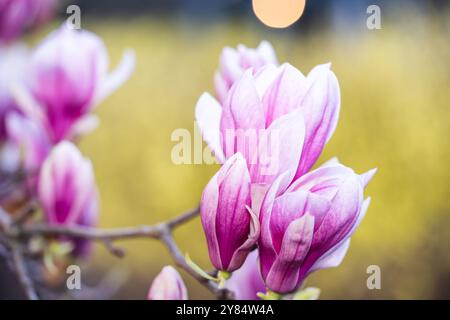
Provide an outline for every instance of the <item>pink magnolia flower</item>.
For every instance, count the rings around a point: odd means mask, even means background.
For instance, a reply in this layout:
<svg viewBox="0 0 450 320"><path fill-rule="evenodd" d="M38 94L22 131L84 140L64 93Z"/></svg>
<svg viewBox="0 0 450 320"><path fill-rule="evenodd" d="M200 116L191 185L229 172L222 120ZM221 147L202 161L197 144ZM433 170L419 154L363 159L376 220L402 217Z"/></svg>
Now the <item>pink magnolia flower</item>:
<svg viewBox="0 0 450 320"><path fill-rule="evenodd" d="M35 177L32 173L36 173L38 169L47 155L50 149L50 142L45 128L40 121L26 117L18 102L16 89L24 84L29 57L29 53L26 47L22 45L12 45L0 50L0 88L0 172L6 172L14 175L20 169L32 175L28 182L28 187L34 185Z"/></svg>
<svg viewBox="0 0 450 320"><path fill-rule="evenodd" d="M46 156L50 146L45 132L39 122L35 123L25 117L19 106L14 93L14 88L24 84L29 58L29 53L26 47L20 44L15 44L0 48L0 181L0 204L4 207L14 207L29 197L30 192L34 188L36 181L36 175L31 174L35 172ZM24 182L18 180L22 173L31 173Z"/></svg>
<svg viewBox="0 0 450 320"><path fill-rule="evenodd" d="M39 122L30 119L17 112L10 112L6 118L6 128L8 139L6 143L8 147L8 151L17 154L18 163L17 166L23 169L32 176L35 176L50 151L52 145L46 131Z"/></svg>
<svg viewBox="0 0 450 320"><path fill-rule="evenodd" d="M205 232L210 259L215 268L219 270L231 272L239 268L243 264L246 257L250 251L254 249L259 235L259 228L258 219L249 208L251 205L251 199L250 178L245 161L241 154L237 153L236 155L232 156L212 178L203 191L200 208L202 225Z"/></svg>
<svg viewBox="0 0 450 320"><path fill-rule="evenodd" d="M219 101L224 102L228 92L234 83L234 82L238 80L246 70L250 68L255 72L269 64L279 65L273 48L270 43L266 41L262 41L256 49L248 48L242 44L238 45L236 49L225 47L222 52L220 58L220 65L214 76L214 81L217 97Z"/></svg>
<svg viewBox="0 0 450 320"><path fill-rule="evenodd" d="M94 174L91 162L82 156L76 146L69 142L63 141L54 147L50 154L44 162L39 176L38 187L38 199L42 207L46 219L50 224L96 226L98 215L98 197ZM86 242L75 240L75 254L89 252L88 244Z"/></svg>
<svg viewBox="0 0 450 320"><path fill-rule="evenodd" d="M90 113L93 107L116 89L130 76L134 66L134 56L130 51L125 54L118 68L108 75L108 56L102 40L94 34L87 31L73 30L64 24L60 29L53 32L43 41L33 54L31 61L31 68L29 86L36 103L41 109L42 117L46 122L52 141L56 142L66 139L70 139L91 129L96 123L95 119Z"/></svg>
<svg viewBox="0 0 450 320"><path fill-rule="evenodd" d="M238 300L255 300L259 299L256 294L260 292L264 293L266 290L265 285L261 276L259 268L258 259L258 252L259 251L255 250L250 253L241 268L235 271L232 275L230 279L226 281L225 286L228 289L234 292L235 298Z"/></svg>
<svg viewBox="0 0 450 320"><path fill-rule="evenodd" d="M0 148L0 178L6 187L0 191L0 205L6 207L13 207L30 199L35 191L40 166L50 151L51 145L45 130L36 123L16 112L10 112L6 118L6 129L8 138Z"/></svg>
<svg viewBox="0 0 450 320"><path fill-rule="evenodd" d="M325 144L331 137L337 125L340 106L340 98L338 82L329 64L316 66L305 78L299 70L288 64L279 67L267 66L255 74L250 69L234 84L228 94L223 106L210 95L205 93L200 97L196 107L196 120L205 141L221 163L237 152L241 152L247 160L252 183L261 184L269 184L283 172L289 171L291 180L308 172L320 155Z"/></svg>
<svg viewBox="0 0 450 320"><path fill-rule="evenodd" d="M0 146L7 139L6 126L6 118L8 113L13 110L17 110L17 104L12 93L13 86L23 83L26 70L28 65L29 55L27 48L22 45L12 45L1 49L0 50L0 129Z"/></svg>
<svg viewBox="0 0 450 320"><path fill-rule="evenodd" d="M56 0L0 0L0 42L8 42L13 40L20 36L26 29L33 27L42 23L49 19L53 12L56 6Z"/></svg>
<svg viewBox="0 0 450 320"><path fill-rule="evenodd" d="M147 298L149 300L187 300L188 296L186 287L178 271L171 266L165 266L162 270L157 276L154 280L149 290Z"/></svg>
<svg viewBox="0 0 450 320"><path fill-rule="evenodd" d="M362 175L357 175L349 168L337 163L329 163L301 177L289 186L288 174L281 175L270 187L263 201L260 214L261 232L259 243L261 273L266 285L270 290L280 293L288 293L297 289L307 275L316 270L340 265L349 246L350 238L365 215L370 199L363 200L363 190L375 173L374 169Z"/></svg>

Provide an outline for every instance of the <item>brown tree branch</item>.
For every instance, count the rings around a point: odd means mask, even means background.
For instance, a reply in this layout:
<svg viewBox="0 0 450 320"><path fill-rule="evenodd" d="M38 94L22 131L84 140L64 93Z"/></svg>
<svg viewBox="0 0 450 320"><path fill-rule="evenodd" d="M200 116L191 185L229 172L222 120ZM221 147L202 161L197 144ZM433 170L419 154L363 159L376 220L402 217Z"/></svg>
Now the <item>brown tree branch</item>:
<svg viewBox="0 0 450 320"><path fill-rule="evenodd" d="M188 222L194 218L199 215L200 208L196 206L196 208L181 214L166 223L169 229L173 229L180 225Z"/></svg>
<svg viewBox="0 0 450 320"><path fill-rule="evenodd" d="M8 236L19 237L27 237L39 235L46 237L53 236L63 236L75 238L81 238L89 240L106 241L112 241L122 239L142 238L145 237L158 239L161 233L159 225L151 226L144 226L110 229L100 229L75 225L70 226L64 225L54 225L43 223L38 223L34 224L12 228L7 233Z"/></svg>
<svg viewBox="0 0 450 320"><path fill-rule="evenodd" d="M5 236L13 241L17 241L35 236L52 237L60 236L86 239L103 243L108 250L114 255L121 257L124 255L124 251L113 244L114 241L127 239L140 238L147 238L159 240L165 245L176 264L209 290L219 299L234 299L233 293L226 289L220 288L216 282L203 278L198 274L187 264L183 255L176 243L172 235L174 229L188 222L192 219L199 215L199 207L175 217L165 222L150 226L146 225L141 226L103 230L101 229L78 226L53 225L42 223L38 223L26 225L20 224L11 226L5 230ZM30 284L29 279L26 275L26 270L21 267L20 280L24 289L29 290ZM21 252L19 258L23 255ZM16 259L18 253L16 251ZM16 262L15 266L18 267Z"/></svg>

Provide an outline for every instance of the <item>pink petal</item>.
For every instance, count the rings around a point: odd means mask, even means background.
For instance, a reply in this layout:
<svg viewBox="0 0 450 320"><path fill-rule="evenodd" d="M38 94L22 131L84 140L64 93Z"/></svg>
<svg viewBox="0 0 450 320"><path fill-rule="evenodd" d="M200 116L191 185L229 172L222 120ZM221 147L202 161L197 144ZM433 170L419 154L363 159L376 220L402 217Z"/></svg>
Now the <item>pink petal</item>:
<svg viewBox="0 0 450 320"><path fill-rule="evenodd" d="M148 300L187 300L188 298L187 290L183 280L177 270L170 266L165 266L162 270L157 276L154 280L148 294Z"/></svg>
<svg viewBox="0 0 450 320"><path fill-rule="evenodd" d="M242 75L242 71L239 65L239 57L237 51L229 47L225 47L222 52L220 58L220 70L222 74L225 81L229 83L229 87Z"/></svg>
<svg viewBox="0 0 450 320"><path fill-rule="evenodd" d="M320 167L333 166L339 165L340 163L339 159L336 157L334 157L330 159L323 163Z"/></svg>
<svg viewBox="0 0 450 320"><path fill-rule="evenodd" d="M323 221L321 225L315 233L312 248L316 246L320 247L320 254L322 254L341 241L348 233L350 231L357 220L363 201L363 190L359 181L359 177L355 175L350 176L343 180L339 186L335 196L331 201L331 206L329 211Z"/></svg>
<svg viewBox="0 0 450 320"><path fill-rule="evenodd" d="M256 49L260 56L263 57L266 63L270 63L275 65L279 64L278 63L275 51L272 46L268 41L262 41Z"/></svg>
<svg viewBox="0 0 450 320"><path fill-rule="evenodd" d="M307 263L304 269L303 267L301 273L306 275L318 270L332 267L336 267L340 265L344 258L349 247L350 243L350 238L359 226L367 211L368 207L370 203L370 197L363 202L361 209L355 222L351 228L341 241L334 246L316 260L308 270Z"/></svg>
<svg viewBox="0 0 450 320"><path fill-rule="evenodd" d="M377 168L374 168L361 175L360 175L362 182L364 188L366 188L369 182L370 182L377 171Z"/></svg>
<svg viewBox="0 0 450 320"><path fill-rule="evenodd" d="M122 59L119 64L117 68L109 74L105 76L101 81L95 98L94 105L102 101L109 96L127 81L131 76L134 70L135 66L135 60L136 60L134 51L129 49L124 52Z"/></svg>
<svg viewBox="0 0 450 320"><path fill-rule="evenodd" d="M258 300L257 293L260 292L265 292L265 285L261 276L258 266L258 250L255 250L249 254L245 262L241 268L232 273L232 277L225 283L225 287L230 290L233 291L237 300Z"/></svg>
<svg viewBox="0 0 450 320"><path fill-rule="evenodd" d="M250 231L251 216L248 212L247 207L251 206L251 200L250 179L245 160L242 155L238 153L226 162L233 162L229 169L221 171L224 172L222 179L219 186L219 201L216 218L216 229L222 262L224 268L230 271L233 256L242 243L246 242Z"/></svg>
<svg viewBox="0 0 450 320"><path fill-rule="evenodd" d="M277 78L267 90L263 98L263 102L266 113L266 126L268 126L278 118L292 111L300 106L300 103L306 92L307 88L307 83L306 79L300 71L294 67L286 63L281 67L281 71Z"/></svg>
<svg viewBox="0 0 450 320"><path fill-rule="evenodd" d="M230 88L227 83L219 72L215 72L214 77L214 85L217 98L220 102L222 104L225 102L228 92Z"/></svg>
<svg viewBox="0 0 450 320"><path fill-rule="evenodd" d="M248 238L234 253L229 266L228 267L228 271L232 271L236 270L240 268L244 262L248 254L254 249L259 238L260 232L260 227L258 217L253 213L251 209L247 207L249 213L251 218L250 225L250 231L248 235ZM237 225L240 222L236 221Z"/></svg>
<svg viewBox="0 0 450 320"><path fill-rule="evenodd" d="M313 69L308 76L307 80L310 85L301 103L300 108L304 113L306 129L306 134L302 157L296 176L299 177L309 171L319 157L325 144L331 137L336 127L339 115L340 105L340 98L339 85L333 72L329 70L329 65L321 65Z"/></svg>
<svg viewBox="0 0 450 320"><path fill-rule="evenodd" d="M260 260L261 272L264 278L268 273L272 264L276 257L276 251L273 245L273 241L270 226L272 211L274 203L276 197L284 192L290 182L289 173L285 172L278 177L269 187L262 203L259 217L261 229L261 232L259 242Z"/></svg>
<svg viewBox="0 0 450 320"><path fill-rule="evenodd" d="M232 87L223 108L221 122L220 126L222 135L222 145L226 158L237 152L241 152L248 161L249 155L253 153L252 149L257 145L259 131L265 129L264 111L256 89L250 69Z"/></svg>
<svg viewBox="0 0 450 320"><path fill-rule="evenodd" d="M343 177L350 176L355 174L353 170L343 165L339 164L334 165L330 164L331 165L322 166L310 172L295 180L289 188L291 192L300 188L304 190L308 190L319 195L326 196L330 201L335 195L337 190L336 186L340 185Z"/></svg>
<svg viewBox="0 0 450 320"><path fill-rule="evenodd" d="M272 235L272 239L274 247L277 252L280 250L282 240L288 226L291 222L303 216L307 212L315 218L315 231L320 226L325 216L330 208L330 202L322 197L303 190L298 190L294 192L287 192L276 198L273 205L270 226L270 230Z"/></svg>
<svg viewBox="0 0 450 320"><path fill-rule="evenodd" d="M282 69L275 66L271 64L269 64L257 71L254 76L255 85L259 96L262 102L265 94L269 87L271 87L276 79L277 79Z"/></svg>
<svg viewBox="0 0 450 320"><path fill-rule="evenodd" d="M343 242L331 249L317 260L309 270L307 273L308 274L318 270L335 267L339 266L342 262L347 252L350 245L350 237Z"/></svg>
<svg viewBox="0 0 450 320"><path fill-rule="evenodd" d="M195 115L196 121L203 138L220 163L224 163L225 159L221 144L220 119L221 119L222 109L220 105L211 95L207 93L203 93L199 99L197 103L195 111Z"/></svg>
<svg viewBox="0 0 450 320"><path fill-rule="evenodd" d="M53 150L42 166L39 178L38 189L38 197L47 218L49 222L69 225L77 222L83 219L83 214L92 214L91 209L98 206L93 206L92 201L97 201L95 195L96 189L93 171L91 162L84 158L76 147L70 142L65 141L58 144Z"/></svg>
<svg viewBox="0 0 450 320"><path fill-rule="evenodd" d="M299 269L310 247L313 235L314 223L314 217L308 214L292 222L287 229L282 242L281 249L266 278L266 284L270 290L280 293L288 293L296 289L298 285Z"/></svg>
<svg viewBox="0 0 450 320"><path fill-rule="evenodd" d="M213 263L217 269L231 271L229 267L234 254L248 238L251 230L251 217L248 213L247 207L251 205L250 177L247 168L245 160L239 152L226 161L222 167L210 181L203 192L201 206L201 217L207 240L210 256Z"/></svg>
<svg viewBox="0 0 450 320"><path fill-rule="evenodd" d="M223 265L221 259L219 246L217 238L216 225L216 219L219 200L219 192L218 173L212 177L212 178L208 183L203 191L200 205L201 219L207 242L209 256L214 267L219 270L223 270Z"/></svg>
<svg viewBox="0 0 450 320"><path fill-rule="evenodd" d="M288 171L291 179L293 178L302 152L305 131L302 113L298 109L288 114L277 119L262 135L260 139L257 152L250 160L250 172L253 183L271 183L281 173Z"/></svg>

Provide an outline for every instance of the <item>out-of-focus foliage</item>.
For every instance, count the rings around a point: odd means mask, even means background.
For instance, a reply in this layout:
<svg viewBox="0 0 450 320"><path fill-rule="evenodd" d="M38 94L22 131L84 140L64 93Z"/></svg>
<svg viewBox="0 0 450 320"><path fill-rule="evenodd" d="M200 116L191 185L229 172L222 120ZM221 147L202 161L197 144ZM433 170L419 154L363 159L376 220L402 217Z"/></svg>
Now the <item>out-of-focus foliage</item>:
<svg viewBox="0 0 450 320"><path fill-rule="evenodd" d="M336 133L325 149L319 163L333 156L360 172L375 167L380 169L367 190L373 201L366 217L353 239L347 257L339 268L321 271L309 277L307 285L322 288L321 298L450 298L450 292L450 203L450 150L449 145L450 125L450 44L443 23L449 16L425 17L406 15L394 21L383 21L383 30L347 31L338 35L327 31L310 32L307 36L284 32L276 32L239 22L194 26L176 20L162 21L152 17L126 21L83 21L83 26L103 36L115 64L120 57L123 47L133 47L137 55L137 68L131 80L97 109L102 125L80 144L84 154L93 160L101 196L101 226L108 227L154 223L193 207L198 203L203 188L218 167L205 165L174 165L171 160L171 150L176 143L169 138L176 128L187 128L193 135L195 103L201 92L213 90L212 79L222 46L242 43L254 47L263 39L271 40L281 62L288 61L306 73L316 64L331 61L341 86L342 106L340 121ZM102 271L114 266L129 270L130 278L118 296L122 298L144 298L151 280L163 266L172 262L161 244L147 239L120 243L128 252L127 258L122 260L111 257L101 246L97 247L89 267L92 284L101 279ZM200 265L209 268L205 241L198 218L177 231L176 236L182 248ZM382 289L370 291L366 286L366 268L371 264L380 265L382 274ZM209 293L182 273L188 285L190 298L210 298Z"/></svg>

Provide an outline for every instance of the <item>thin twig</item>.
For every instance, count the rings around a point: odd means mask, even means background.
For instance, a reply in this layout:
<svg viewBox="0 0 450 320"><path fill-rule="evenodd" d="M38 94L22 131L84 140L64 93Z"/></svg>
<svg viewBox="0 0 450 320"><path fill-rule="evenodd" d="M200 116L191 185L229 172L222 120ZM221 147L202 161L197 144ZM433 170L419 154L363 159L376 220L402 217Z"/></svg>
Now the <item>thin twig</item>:
<svg viewBox="0 0 450 320"><path fill-rule="evenodd" d="M26 236L33 236L37 235L48 236L65 236L75 238L81 238L91 240L113 241L113 240L148 237L149 238L159 238L160 234L160 228L158 225L154 226L143 226L123 228L103 230L95 228L74 225L70 226L60 225L53 225L42 223L38 223L33 225L23 226L15 230L11 231L11 235Z"/></svg>
<svg viewBox="0 0 450 320"><path fill-rule="evenodd" d="M165 245L176 264L213 293L218 299L233 299L234 295L230 290L219 288L217 283L204 278L195 272L187 263L182 253L176 243L172 235L174 229L199 215L199 206L174 218L166 222L150 226L146 225L142 226L104 230L79 226L50 225L50 224L41 223L26 225L15 225L5 231L6 236L15 240L39 235L44 237L59 236L78 238L102 242L111 253L119 257L123 256L124 252L121 248L114 246L113 242L118 240L138 238L147 238L160 240Z"/></svg>
<svg viewBox="0 0 450 320"><path fill-rule="evenodd" d="M146 225L135 227L120 228L105 230L94 228L79 226L75 225L71 226L59 225L53 225L42 223L38 223L31 225L26 225L16 229L11 230L12 235L31 236L35 235L50 236L63 236L93 240L110 241L134 238L153 238L158 239L161 237L163 230L168 229L172 230L178 226L187 222L197 216L199 212L199 208L197 207L166 222L151 226Z"/></svg>
<svg viewBox="0 0 450 320"><path fill-rule="evenodd" d="M26 296L30 300L38 300L38 296L36 292L34 287L33 282L29 276L26 266L21 248L18 244L12 244L12 261L14 268L13 268L22 287Z"/></svg>
<svg viewBox="0 0 450 320"><path fill-rule="evenodd" d="M104 230L94 228L72 225L74 226L52 225L41 223L36 224L18 226L9 230L9 235L15 237L29 237L39 235L46 237L53 236L59 236L84 239L101 242L110 253L115 256L121 258L125 255L124 249L118 247L113 244L113 241L118 240L137 238L151 238L158 239L161 234L161 225L151 226L143 226Z"/></svg>
<svg viewBox="0 0 450 320"><path fill-rule="evenodd" d="M200 208L196 206L196 208L186 212L170 220L166 223L169 229L173 229L180 225L188 222L197 216L198 216Z"/></svg>
<svg viewBox="0 0 450 320"><path fill-rule="evenodd" d="M115 246L112 241L106 240L104 240L103 243L104 245L108 250L111 254L119 258L123 258L125 255L125 250L122 248Z"/></svg>

